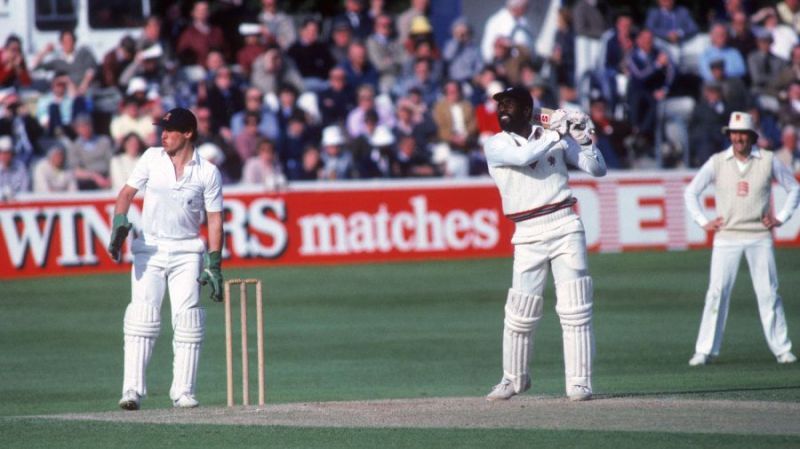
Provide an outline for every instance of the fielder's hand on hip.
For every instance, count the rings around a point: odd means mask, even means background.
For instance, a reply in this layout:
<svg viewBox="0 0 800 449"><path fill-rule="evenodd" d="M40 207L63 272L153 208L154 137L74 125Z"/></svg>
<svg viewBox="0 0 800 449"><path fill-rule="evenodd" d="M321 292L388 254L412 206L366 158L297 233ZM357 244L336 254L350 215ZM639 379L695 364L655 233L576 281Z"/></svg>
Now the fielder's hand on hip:
<svg viewBox="0 0 800 449"><path fill-rule="evenodd" d="M213 251L204 255L204 263L205 267L197 281L202 285L210 284L211 288L211 293L210 297L214 302L222 302L222 297L223 277L221 271L221 251Z"/></svg>
<svg viewBox="0 0 800 449"><path fill-rule="evenodd" d="M112 231L109 245L108 246L108 250L111 256L115 261L119 261L121 256L120 251L123 244L132 226L132 224L128 222L127 216L123 214L114 214L112 225Z"/></svg>

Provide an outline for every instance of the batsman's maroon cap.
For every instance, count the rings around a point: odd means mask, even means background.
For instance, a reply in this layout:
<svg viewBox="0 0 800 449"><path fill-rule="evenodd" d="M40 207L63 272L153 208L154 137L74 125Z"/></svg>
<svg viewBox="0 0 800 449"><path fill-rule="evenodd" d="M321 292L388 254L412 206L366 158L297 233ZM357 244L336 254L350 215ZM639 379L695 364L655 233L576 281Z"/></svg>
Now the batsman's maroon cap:
<svg viewBox="0 0 800 449"><path fill-rule="evenodd" d="M517 87L509 87L502 91L495 94L492 98L498 102L505 98L510 98L514 100L520 104L524 108L533 108L533 101L529 91L523 88Z"/></svg>
<svg viewBox="0 0 800 449"><path fill-rule="evenodd" d="M190 110L183 108L174 108L169 111L157 121L152 124L159 126L167 130L173 130L183 132L196 132L197 128L197 121L195 116Z"/></svg>

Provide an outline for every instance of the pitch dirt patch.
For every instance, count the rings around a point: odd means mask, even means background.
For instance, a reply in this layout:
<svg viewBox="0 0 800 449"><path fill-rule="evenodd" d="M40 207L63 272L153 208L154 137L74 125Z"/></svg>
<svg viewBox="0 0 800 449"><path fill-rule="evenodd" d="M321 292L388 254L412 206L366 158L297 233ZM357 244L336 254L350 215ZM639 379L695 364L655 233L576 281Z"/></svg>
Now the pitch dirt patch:
<svg viewBox="0 0 800 449"><path fill-rule="evenodd" d="M277 404L260 407L202 407L192 410L156 409L133 412L122 411L38 416L45 419L86 420L138 423L244 425L318 427L468 428L565 429L620 431L658 431L663 432L786 435L800 436L800 404L793 403L749 401L693 400L669 398L609 398L574 404L566 399L538 396L521 396L505 402L487 402L483 397L409 399Z"/></svg>

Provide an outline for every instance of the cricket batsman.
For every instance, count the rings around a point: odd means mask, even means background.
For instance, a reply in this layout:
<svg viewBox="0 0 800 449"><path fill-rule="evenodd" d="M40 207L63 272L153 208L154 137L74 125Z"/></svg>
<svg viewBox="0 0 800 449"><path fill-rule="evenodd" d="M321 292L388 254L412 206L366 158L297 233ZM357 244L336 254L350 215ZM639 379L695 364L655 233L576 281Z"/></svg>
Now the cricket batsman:
<svg viewBox="0 0 800 449"><path fill-rule="evenodd" d="M161 139L162 147L151 147L141 156L125 186L121 189L116 200L111 239L108 249L114 259L119 261L122 245L131 227L126 215L137 191L144 189L143 209L141 219L141 232L137 232L131 246L133 256L131 301L124 315L124 381L119 406L126 410L138 410L147 393L146 369L161 326L160 313L165 291L169 290L173 331L173 378L170 394L174 407L191 408L200 405L194 395L199 357L204 334L205 310L200 304L200 284L210 284L212 301L221 301L222 195L220 173L216 167L199 156L193 145L197 135L197 121L192 112L182 108L174 108L153 124L162 128ZM199 233L205 214L208 225L208 253Z"/></svg>
<svg viewBox="0 0 800 449"><path fill-rule="evenodd" d="M504 214L516 224L512 240L514 251L512 282L505 305L502 360L503 374L501 381L487 394L487 400L506 400L530 388L529 359L532 352L534 331L543 313L543 293L548 270L552 269L556 287L556 309L562 325L566 388L568 398L577 402L592 398L592 362L594 350L592 319L593 285L588 270L586 243L582 221L572 208L576 202L568 185L568 164L597 177L605 175L607 166L591 139L593 125L586 114L576 111L557 110L550 116L542 116L542 121L549 119L549 129L532 125L533 103L528 90L512 87L493 96L498 103L497 114L502 130L487 140L484 149L490 173L500 192Z"/></svg>

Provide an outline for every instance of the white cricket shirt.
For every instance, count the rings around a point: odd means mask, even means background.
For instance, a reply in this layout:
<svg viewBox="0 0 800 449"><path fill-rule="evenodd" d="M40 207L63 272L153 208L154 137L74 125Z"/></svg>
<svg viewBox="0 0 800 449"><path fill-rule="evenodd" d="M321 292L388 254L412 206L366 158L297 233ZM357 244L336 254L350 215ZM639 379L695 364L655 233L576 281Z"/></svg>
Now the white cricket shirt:
<svg viewBox="0 0 800 449"><path fill-rule="evenodd" d="M221 176L217 167L200 157L197 151L193 151L192 159L185 165L183 176L176 180L175 168L163 147L151 147L140 158L127 182L128 185L139 190L144 189L144 202L142 214L142 229L145 237L151 236L161 239L181 240L199 237L200 228L205 212L222 212Z"/></svg>

